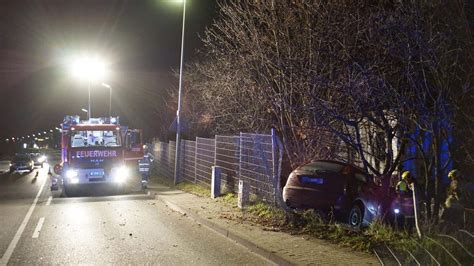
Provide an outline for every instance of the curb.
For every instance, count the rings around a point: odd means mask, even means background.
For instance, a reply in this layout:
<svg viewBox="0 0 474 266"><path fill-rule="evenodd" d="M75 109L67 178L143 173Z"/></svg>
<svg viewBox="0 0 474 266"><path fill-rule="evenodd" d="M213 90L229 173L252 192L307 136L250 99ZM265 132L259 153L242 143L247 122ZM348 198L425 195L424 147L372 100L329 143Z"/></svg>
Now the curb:
<svg viewBox="0 0 474 266"><path fill-rule="evenodd" d="M205 226L209 229L223 236L232 240L269 261L278 265L293 265L292 263L270 251L252 242L247 240L224 228L203 218L196 214L191 211L189 212L184 211L182 208L171 202L165 199L157 193L155 193L156 199L164 203L169 208L174 211L179 213L184 216L186 216L195 221Z"/></svg>

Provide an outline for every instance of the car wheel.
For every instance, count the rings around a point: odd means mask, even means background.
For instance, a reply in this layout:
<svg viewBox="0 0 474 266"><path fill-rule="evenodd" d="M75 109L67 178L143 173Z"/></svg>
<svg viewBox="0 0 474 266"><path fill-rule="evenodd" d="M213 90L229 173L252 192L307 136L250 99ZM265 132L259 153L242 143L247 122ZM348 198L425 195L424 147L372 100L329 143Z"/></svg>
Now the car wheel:
<svg viewBox="0 0 474 266"><path fill-rule="evenodd" d="M354 228L359 228L362 226L363 218L363 213L361 207L358 205L354 205L351 210L349 214L349 218L348 221L349 225Z"/></svg>

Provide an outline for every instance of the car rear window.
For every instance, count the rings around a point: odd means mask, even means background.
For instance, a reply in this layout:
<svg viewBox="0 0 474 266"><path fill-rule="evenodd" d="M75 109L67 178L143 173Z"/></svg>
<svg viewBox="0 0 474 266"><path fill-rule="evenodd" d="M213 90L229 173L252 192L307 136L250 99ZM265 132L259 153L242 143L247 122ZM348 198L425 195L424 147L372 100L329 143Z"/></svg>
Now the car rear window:
<svg viewBox="0 0 474 266"><path fill-rule="evenodd" d="M314 172L324 172L339 173L342 169L345 166L340 164L329 162L321 162L317 161L319 162L313 162L299 167L300 170L302 170Z"/></svg>
<svg viewBox="0 0 474 266"><path fill-rule="evenodd" d="M14 159L15 160L28 160L31 158L27 155L16 155Z"/></svg>

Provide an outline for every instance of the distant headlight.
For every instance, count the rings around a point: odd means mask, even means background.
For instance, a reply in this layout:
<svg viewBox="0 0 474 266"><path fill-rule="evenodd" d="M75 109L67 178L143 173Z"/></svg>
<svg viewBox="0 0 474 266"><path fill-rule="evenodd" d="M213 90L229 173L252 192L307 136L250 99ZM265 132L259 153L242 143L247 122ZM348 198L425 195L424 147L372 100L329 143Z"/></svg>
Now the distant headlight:
<svg viewBox="0 0 474 266"><path fill-rule="evenodd" d="M77 177L78 173L76 170L70 169L66 171L66 177L70 179L72 179L76 177Z"/></svg>
<svg viewBox="0 0 474 266"><path fill-rule="evenodd" d="M113 168L112 171L112 177L114 182L118 183L122 183L126 181L129 177L130 173L128 168L124 166L119 166L121 167Z"/></svg>
<svg viewBox="0 0 474 266"><path fill-rule="evenodd" d="M394 212L395 214L399 214L400 213L400 209L396 208L395 207Z"/></svg>

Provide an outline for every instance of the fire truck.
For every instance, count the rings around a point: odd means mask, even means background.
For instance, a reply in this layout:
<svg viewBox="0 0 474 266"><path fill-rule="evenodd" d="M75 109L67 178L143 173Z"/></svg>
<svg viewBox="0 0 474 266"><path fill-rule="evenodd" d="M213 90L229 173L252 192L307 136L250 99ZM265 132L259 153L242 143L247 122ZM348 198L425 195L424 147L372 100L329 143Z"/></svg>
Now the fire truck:
<svg viewBox="0 0 474 266"><path fill-rule="evenodd" d="M119 117L93 118L85 121L81 121L79 116L66 116L61 125L61 163L55 166L54 171L58 176L52 180L51 190L57 190L61 185L66 195L75 190L81 186L89 184L107 184L115 187L124 189L129 185L135 183L140 183L139 175L137 170L138 160L142 159L144 155L141 134L140 130L132 129L119 125Z"/></svg>

